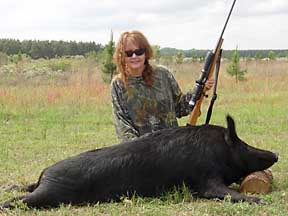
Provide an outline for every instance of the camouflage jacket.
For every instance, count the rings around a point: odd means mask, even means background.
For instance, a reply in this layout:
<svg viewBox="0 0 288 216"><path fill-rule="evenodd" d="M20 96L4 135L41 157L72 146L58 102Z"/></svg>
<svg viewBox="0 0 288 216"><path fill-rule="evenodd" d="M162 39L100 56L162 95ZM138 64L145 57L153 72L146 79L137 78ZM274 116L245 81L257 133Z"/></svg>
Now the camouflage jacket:
<svg viewBox="0 0 288 216"><path fill-rule="evenodd" d="M115 128L119 139L123 141L135 138L160 129L179 126L178 125L176 117L180 118L181 117L189 114L191 110L186 100L186 96L181 91L177 82L171 73L165 68L161 66L154 67L154 82L152 87L147 86L142 77L129 77L127 87L124 86L123 82L119 79L114 79L111 84L111 94Z"/></svg>

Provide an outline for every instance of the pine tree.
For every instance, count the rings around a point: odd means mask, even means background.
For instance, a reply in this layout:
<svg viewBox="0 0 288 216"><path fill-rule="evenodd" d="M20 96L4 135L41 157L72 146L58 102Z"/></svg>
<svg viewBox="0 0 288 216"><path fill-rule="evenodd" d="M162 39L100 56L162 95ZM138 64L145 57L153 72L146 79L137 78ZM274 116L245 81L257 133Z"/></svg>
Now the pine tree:
<svg viewBox="0 0 288 216"><path fill-rule="evenodd" d="M239 60L240 62L240 57L239 52L237 46L232 55L232 59L230 64L227 69L227 73L233 77L234 75L235 77L236 82L245 80L245 73L247 73L247 70L241 70L240 67Z"/></svg>
<svg viewBox="0 0 288 216"><path fill-rule="evenodd" d="M175 58L176 64L182 64L184 60L184 53L182 52L177 52Z"/></svg>
<svg viewBox="0 0 288 216"><path fill-rule="evenodd" d="M102 68L102 77L104 81L104 82L108 82L110 83L116 70L116 66L113 62L113 56L115 48L115 45L113 41L113 33L111 30L110 40L106 46L104 50L104 60L101 70Z"/></svg>
<svg viewBox="0 0 288 216"><path fill-rule="evenodd" d="M275 60L276 59L276 55L274 51L270 50L272 51L269 51L268 56L269 60Z"/></svg>

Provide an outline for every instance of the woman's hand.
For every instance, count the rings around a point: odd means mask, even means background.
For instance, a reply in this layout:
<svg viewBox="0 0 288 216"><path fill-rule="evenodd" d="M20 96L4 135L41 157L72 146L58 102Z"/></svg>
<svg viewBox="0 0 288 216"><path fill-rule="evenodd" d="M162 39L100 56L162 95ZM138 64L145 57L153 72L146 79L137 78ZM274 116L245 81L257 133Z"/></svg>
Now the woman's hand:
<svg viewBox="0 0 288 216"><path fill-rule="evenodd" d="M215 82L214 78L211 78L207 80L205 84L205 86L207 89L208 90L209 90L214 86Z"/></svg>
<svg viewBox="0 0 288 216"><path fill-rule="evenodd" d="M214 86L215 82L214 78L211 78L207 80L205 84L205 88L208 90L209 90ZM188 101L188 103L191 99L193 95L194 93L195 95L195 89L196 91L195 87L193 90L189 90L186 94L186 101Z"/></svg>

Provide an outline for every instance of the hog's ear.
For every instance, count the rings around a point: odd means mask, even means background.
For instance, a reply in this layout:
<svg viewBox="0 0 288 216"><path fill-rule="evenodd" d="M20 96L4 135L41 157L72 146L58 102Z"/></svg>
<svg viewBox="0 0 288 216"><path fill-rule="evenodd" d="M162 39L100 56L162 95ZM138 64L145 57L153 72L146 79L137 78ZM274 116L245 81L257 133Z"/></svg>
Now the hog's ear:
<svg viewBox="0 0 288 216"><path fill-rule="evenodd" d="M236 142L237 138L238 138L236 133L235 124L233 118L231 116L227 115L226 117L227 123L227 131L225 135L225 139L228 144L232 144Z"/></svg>

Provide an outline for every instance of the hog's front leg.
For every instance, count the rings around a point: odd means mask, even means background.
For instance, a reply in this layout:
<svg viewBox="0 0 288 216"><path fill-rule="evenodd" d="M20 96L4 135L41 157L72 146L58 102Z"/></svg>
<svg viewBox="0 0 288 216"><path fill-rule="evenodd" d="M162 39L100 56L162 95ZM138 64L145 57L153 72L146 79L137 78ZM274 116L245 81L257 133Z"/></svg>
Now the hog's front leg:
<svg viewBox="0 0 288 216"><path fill-rule="evenodd" d="M245 201L251 203L260 204L264 204L264 202L259 198L255 197L247 196L236 191L230 188L225 185L220 183L210 182L209 184L205 186L205 188L199 192L199 196L203 198L212 199L218 198L219 199L223 200L227 197L230 196L232 202L236 202Z"/></svg>

